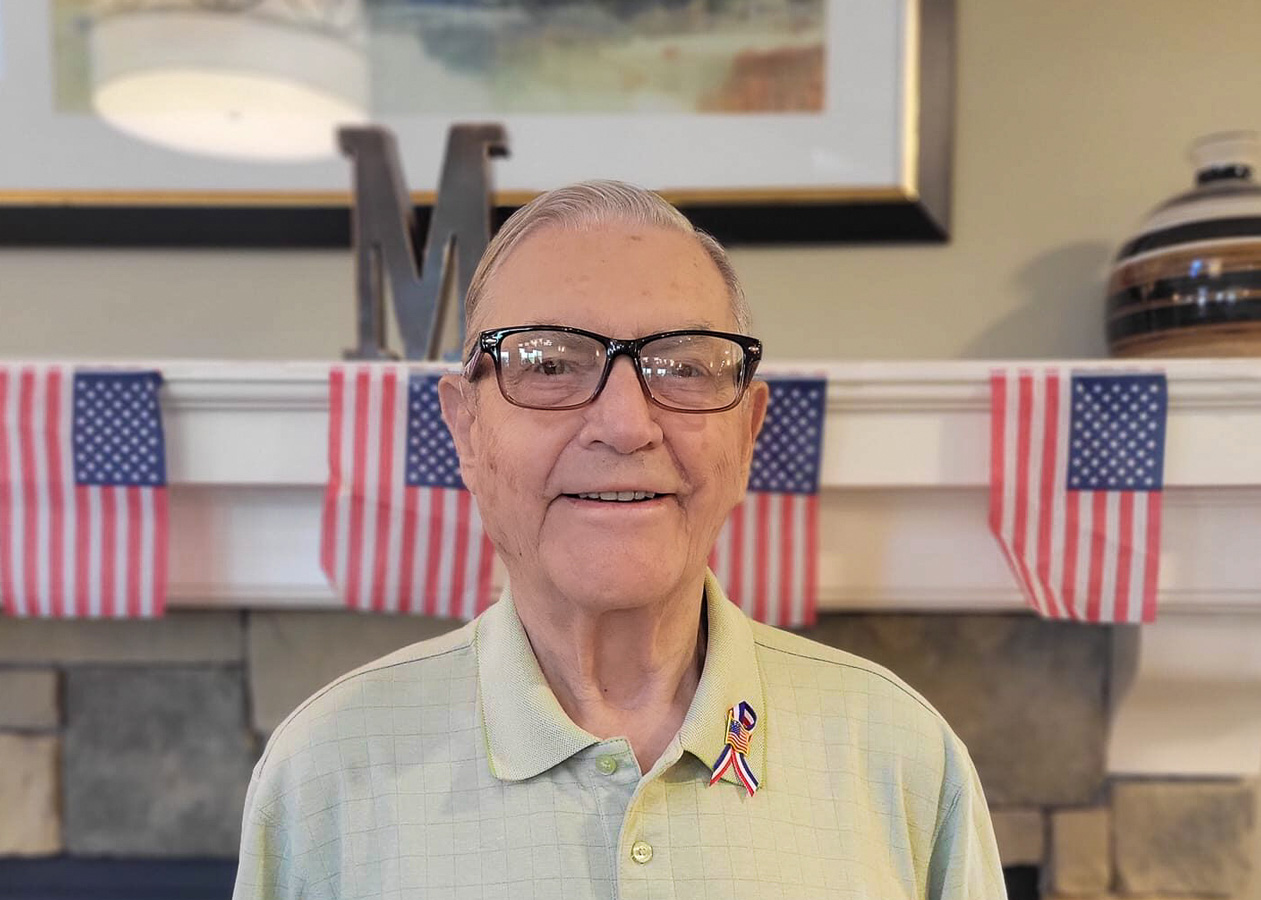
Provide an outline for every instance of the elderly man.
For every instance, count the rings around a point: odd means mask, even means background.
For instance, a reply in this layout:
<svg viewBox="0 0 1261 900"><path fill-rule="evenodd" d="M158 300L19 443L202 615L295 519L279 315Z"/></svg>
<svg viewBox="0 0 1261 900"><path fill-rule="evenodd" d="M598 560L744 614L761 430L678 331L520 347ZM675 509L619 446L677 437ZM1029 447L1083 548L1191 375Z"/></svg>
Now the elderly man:
<svg viewBox="0 0 1261 900"><path fill-rule="evenodd" d="M492 241L469 290L467 364L440 384L444 417L456 441L463 473L509 576L502 599L475 622L367 665L319 691L279 726L256 769L247 803L236 898L636 898L747 897L991 900L1005 894L985 800L967 752L935 710L892 674L862 659L748 620L725 596L705 564L721 525L742 496L769 392L753 377L760 355L740 288L723 250L656 195L618 183L592 182L544 194L517 213Z"/></svg>

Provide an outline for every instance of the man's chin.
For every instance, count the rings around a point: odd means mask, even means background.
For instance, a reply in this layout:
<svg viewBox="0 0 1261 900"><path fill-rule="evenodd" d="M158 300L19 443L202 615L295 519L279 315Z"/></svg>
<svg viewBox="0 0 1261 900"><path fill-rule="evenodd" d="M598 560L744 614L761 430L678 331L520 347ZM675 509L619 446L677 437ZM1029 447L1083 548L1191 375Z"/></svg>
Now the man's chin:
<svg viewBox="0 0 1261 900"><path fill-rule="evenodd" d="M553 580L562 591L572 597L587 597L593 604L606 608L627 608L657 601L677 590L689 568L682 559L677 558L677 551L667 554L629 550L626 546L576 548L561 554L548 568L553 571Z"/></svg>

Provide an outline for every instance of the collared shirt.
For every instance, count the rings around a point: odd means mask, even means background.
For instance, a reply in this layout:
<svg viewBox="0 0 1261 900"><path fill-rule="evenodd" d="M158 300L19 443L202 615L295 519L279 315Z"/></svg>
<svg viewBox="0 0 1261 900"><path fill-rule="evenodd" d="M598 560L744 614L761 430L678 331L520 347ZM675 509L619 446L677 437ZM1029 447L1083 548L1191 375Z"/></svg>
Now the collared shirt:
<svg viewBox="0 0 1261 900"><path fill-rule="evenodd" d="M992 900L1006 896L985 799L965 748L930 705L891 673L856 656L747 620L710 575L706 581L707 651L700 683L679 732L649 771L641 772L626 738L597 739L566 715L541 672L509 592L479 619L445 636L413 645L342 677L306 701L275 732L255 770L248 794L235 899L310 898L429 900L433 898L621 898L796 898ZM731 768L711 787L709 771L725 745L729 708L747 701L757 714L746 760L761 786L751 797Z"/></svg>

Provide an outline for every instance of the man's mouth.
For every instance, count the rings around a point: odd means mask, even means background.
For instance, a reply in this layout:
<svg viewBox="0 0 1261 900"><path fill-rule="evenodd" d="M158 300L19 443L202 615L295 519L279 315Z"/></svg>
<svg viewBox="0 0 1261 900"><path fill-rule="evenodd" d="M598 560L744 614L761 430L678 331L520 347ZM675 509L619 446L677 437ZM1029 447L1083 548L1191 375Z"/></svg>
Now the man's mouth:
<svg viewBox="0 0 1261 900"><path fill-rule="evenodd" d="M618 502L627 503L654 499L659 495L654 492L634 490L619 491L587 492L572 494L565 494L566 497L583 500L607 502Z"/></svg>

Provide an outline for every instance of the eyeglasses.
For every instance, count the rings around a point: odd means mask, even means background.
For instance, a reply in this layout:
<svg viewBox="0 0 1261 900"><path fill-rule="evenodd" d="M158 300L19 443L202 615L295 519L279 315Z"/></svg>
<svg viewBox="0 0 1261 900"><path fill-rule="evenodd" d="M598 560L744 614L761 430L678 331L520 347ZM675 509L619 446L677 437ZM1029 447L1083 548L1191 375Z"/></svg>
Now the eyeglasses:
<svg viewBox="0 0 1261 900"><path fill-rule="evenodd" d="M481 332L463 368L464 377L473 382L483 353L492 356L500 392L509 403L531 409L564 410L579 408L593 402L604 388L617 355L630 356L642 389L653 404L668 410L693 413L721 412L736 407L746 391L761 358L762 346L757 339L742 335L704 330L683 330L663 332L631 340L621 340L574 328L548 325L515 327Z"/></svg>

